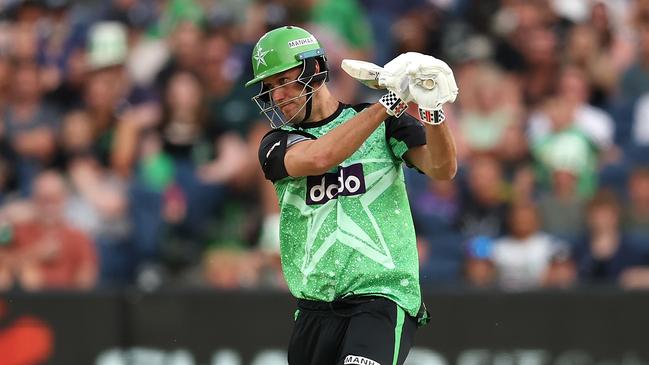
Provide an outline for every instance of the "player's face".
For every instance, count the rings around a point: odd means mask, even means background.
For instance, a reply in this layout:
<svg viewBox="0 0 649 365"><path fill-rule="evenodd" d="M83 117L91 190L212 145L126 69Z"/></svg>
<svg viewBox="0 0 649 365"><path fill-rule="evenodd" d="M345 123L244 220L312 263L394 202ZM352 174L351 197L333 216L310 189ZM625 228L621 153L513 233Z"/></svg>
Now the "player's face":
<svg viewBox="0 0 649 365"><path fill-rule="evenodd" d="M307 96L303 95L305 91L304 84L297 82L296 81L302 71L302 66L297 67L272 76L264 80L264 85L266 90L271 90L270 95L273 101L280 109L286 120L302 120L306 112L304 106Z"/></svg>

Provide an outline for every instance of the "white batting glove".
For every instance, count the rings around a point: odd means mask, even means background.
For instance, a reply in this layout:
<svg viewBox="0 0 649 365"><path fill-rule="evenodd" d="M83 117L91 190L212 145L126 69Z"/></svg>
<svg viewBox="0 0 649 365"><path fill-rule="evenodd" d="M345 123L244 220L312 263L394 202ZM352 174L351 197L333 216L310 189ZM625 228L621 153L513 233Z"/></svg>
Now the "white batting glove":
<svg viewBox="0 0 649 365"><path fill-rule="evenodd" d="M443 104L455 101L458 93L458 89L451 69L445 62L430 56L412 52L407 54L411 61L408 65L407 70L409 77L409 90L412 97L419 107L419 114L422 121L429 124L441 124L445 119L442 110Z"/></svg>
<svg viewBox="0 0 649 365"><path fill-rule="evenodd" d="M407 108L407 103L414 100L419 106L419 113L423 123L438 124L444 121L444 116L441 111L443 103L455 101L458 91L452 71L446 63L431 56L415 52L409 52L400 55L382 67L376 65L369 62L356 60L343 60L341 67L351 76L370 87L379 89L384 88L388 90L388 94L384 95L379 101L386 109L389 115L400 116Z"/></svg>
<svg viewBox="0 0 649 365"><path fill-rule="evenodd" d="M386 64L380 74L378 80L379 85L387 89L388 93L382 97L379 101L386 109L388 114L398 117L402 115L406 110L409 102L413 100L409 90L409 77L407 73L407 69L409 65L409 59L402 54Z"/></svg>
<svg viewBox="0 0 649 365"><path fill-rule="evenodd" d="M404 54L402 54L397 57L385 65L378 78L379 85L395 93L398 97L406 102L413 101L409 91L409 76L407 72L411 59Z"/></svg>

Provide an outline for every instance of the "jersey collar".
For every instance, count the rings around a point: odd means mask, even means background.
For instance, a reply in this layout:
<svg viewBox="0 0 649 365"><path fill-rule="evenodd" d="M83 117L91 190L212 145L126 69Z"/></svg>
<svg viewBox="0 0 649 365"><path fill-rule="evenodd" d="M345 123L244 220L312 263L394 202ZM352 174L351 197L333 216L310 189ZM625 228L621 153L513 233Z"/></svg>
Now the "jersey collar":
<svg viewBox="0 0 649 365"><path fill-rule="evenodd" d="M338 117L342 112L345 106L346 105L340 102L338 103L338 107L337 109L333 114L326 118L317 122L305 123L301 123L300 125L296 126L296 128L301 129L305 129L321 127L332 121Z"/></svg>

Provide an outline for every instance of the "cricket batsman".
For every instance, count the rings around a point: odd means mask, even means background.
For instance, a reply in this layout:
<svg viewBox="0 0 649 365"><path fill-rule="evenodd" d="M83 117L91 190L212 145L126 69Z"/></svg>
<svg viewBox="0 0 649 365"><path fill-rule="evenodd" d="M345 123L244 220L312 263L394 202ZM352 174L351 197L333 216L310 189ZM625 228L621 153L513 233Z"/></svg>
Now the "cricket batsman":
<svg viewBox="0 0 649 365"><path fill-rule="evenodd" d="M325 51L313 35L300 27L286 26L271 31L262 36L253 49L252 62L254 78L245 85L259 85L261 91L253 99L268 118L273 129L260 142L259 159L266 178L274 183L280 206L280 241L282 268L290 290L297 299L294 327L288 350L289 365L390 365L403 364L411 347L416 329L428 322L428 314L421 298L416 238L404 180L403 163L435 179L451 180L457 171L456 150L452 134L444 122L443 103L455 101L458 90L451 70L447 64L433 57L417 53L404 53L382 67L361 61L347 60L342 66L349 74L371 87L386 89L386 94L375 104L346 105L340 102L327 88L328 72ZM405 113L408 101L418 104L419 120Z"/></svg>

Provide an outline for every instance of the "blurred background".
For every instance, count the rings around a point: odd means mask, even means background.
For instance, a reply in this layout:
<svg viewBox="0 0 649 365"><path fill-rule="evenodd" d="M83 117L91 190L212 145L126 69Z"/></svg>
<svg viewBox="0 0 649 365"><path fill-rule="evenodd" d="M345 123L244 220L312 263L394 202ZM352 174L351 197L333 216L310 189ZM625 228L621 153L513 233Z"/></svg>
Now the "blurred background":
<svg viewBox="0 0 649 365"><path fill-rule="evenodd" d="M451 64L460 89L459 99L445 110L458 146L460 170L453 182L434 182L410 169L406 174L420 257L422 289L435 319L407 364L649 364L646 336L649 277L649 1L645 0L113 0L0 0L0 365L55 364L283 364L293 305L282 277L278 252L278 208L273 186L263 178L257 159L258 142L270 127L250 98L260 90L242 87L251 77L250 54L261 34L288 23L306 28L325 46L331 71L330 89L344 103L375 102L380 95L348 77L339 69L342 58L363 59L382 65L404 51L414 51L432 55ZM243 345L254 317L261 326L250 344Z"/></svg>

